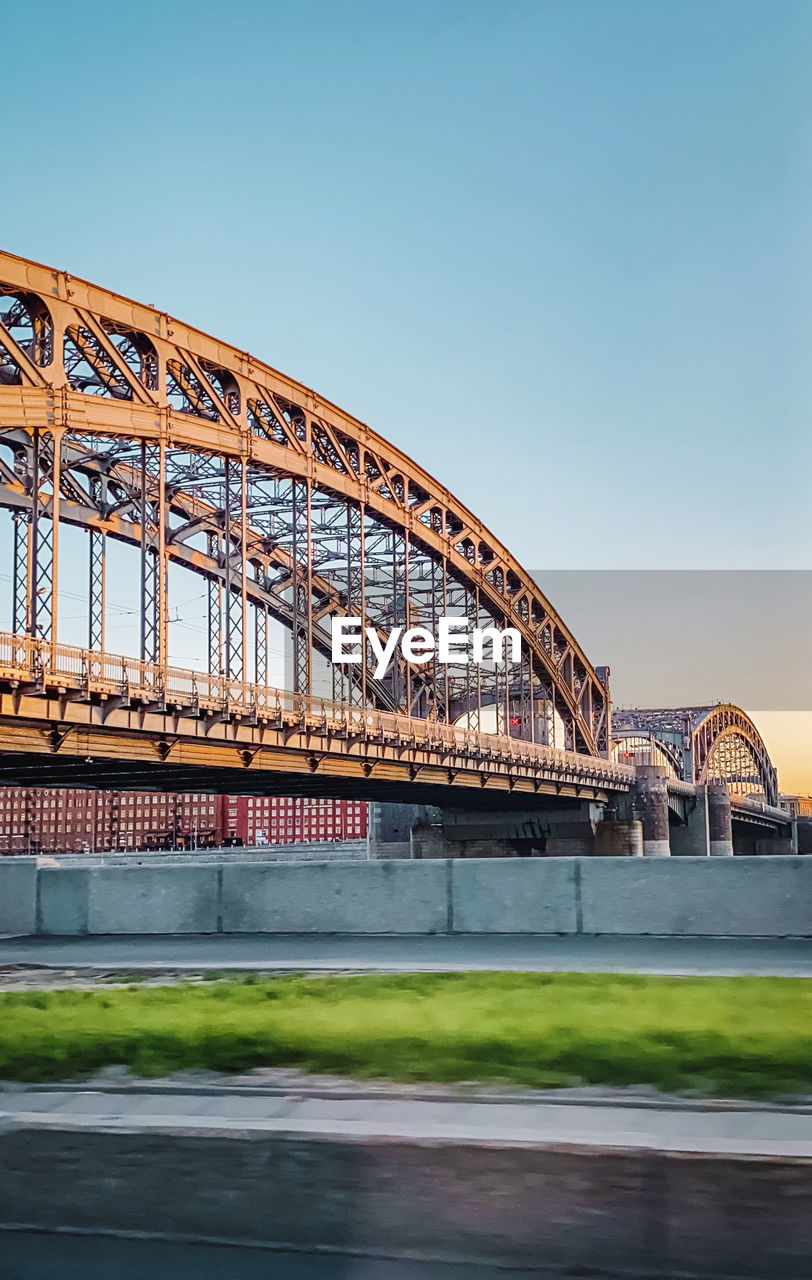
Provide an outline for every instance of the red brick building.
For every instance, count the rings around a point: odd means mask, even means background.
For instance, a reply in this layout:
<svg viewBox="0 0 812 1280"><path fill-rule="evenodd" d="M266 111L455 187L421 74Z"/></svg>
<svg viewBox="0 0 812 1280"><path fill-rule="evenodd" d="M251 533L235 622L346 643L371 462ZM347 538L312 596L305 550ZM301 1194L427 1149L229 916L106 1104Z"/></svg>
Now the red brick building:
<svg viewBox="0 0 812 1280"><path fill-rule="evenodd" d="M0 854L125 851L143 849L206 848L225 844L242 845L360 838L366 835L367 803L356 801L251 796L227 797L204 793L179 794L156 792L1 787L0 792Z"/></svg>
<svg viewBox="0 0 812 1280"><path fill-rule="evenodd" d="M361 801L292 797L223 796L223 833L225 841L248 845L268 843L277 844L305 841L356 839L366 836L367 828L367 803Z"/></svg>

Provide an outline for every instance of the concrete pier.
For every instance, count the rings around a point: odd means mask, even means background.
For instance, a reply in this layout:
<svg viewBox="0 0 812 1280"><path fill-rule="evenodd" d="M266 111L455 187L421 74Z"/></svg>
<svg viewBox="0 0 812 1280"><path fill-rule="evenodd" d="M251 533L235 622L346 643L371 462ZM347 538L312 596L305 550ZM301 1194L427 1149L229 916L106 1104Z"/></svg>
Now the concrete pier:
<svg viewBox="0 0 812 1280"><path fill-rule="evenodd" d="M370 803L368 814L368 834L367 841L369 857L374 859L407 858L412 857L411 842L411 833L420 816L420 806L413 804L381 803Z"/></svg>
<svg viewBox="0 0 812 1280"><path fill-rule="evenodd" d="M664 767L652 765L638 766L635 787L635 801L642 821L643 855L650 857L670 857L668 790L668 778L667 771Z"/></svg>
<svg viewBox="0 0 812 1280"><path fill-rule="evenodd" d="M707 789L709 852L711 856L733 856L733 844L730 795L725 785L721 783L709 783Z"/></svg>

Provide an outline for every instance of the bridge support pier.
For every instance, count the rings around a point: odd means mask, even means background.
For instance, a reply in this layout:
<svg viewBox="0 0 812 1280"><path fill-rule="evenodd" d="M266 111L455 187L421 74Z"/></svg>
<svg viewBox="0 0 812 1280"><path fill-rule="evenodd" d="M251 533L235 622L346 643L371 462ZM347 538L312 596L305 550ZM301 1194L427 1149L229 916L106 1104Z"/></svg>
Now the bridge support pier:
<svg viewBox="0 0 812 1280"><path fill-rule="evenodd" d="M634 800L642 821L643 856L670 857L668 786L668 776L666 768L656 765L641 765L637 767L634 789Z"/></svg>
<svg viewBox="0 0 812 1280"><path fill-rule="evenodd" d="M369 859L408 858L412 857L411 840L412 827L418 822L421 807L415 804L374 802L369 804L367 845Z"/></svg>
<svg viewBox="0 0 812 1280"><path fill-rule="evenodd" d="M642 857L644 852L643 843L643 824L633 813L629 816L609 812L605 815L603 820L599 823L596 832L595 852L598 857Z"/></svg>
<svg viewBox="0 0 812 1280"><path fill-rule="evenodd" d="M372 804L370 808L369 853L371 858L399 857L428 858L489 858L525 856L591 856L598 852L627 855L635 850L635 838L639 842L639 822L604 822L602 805L584 800L571 800L564 804L551 803L547 809L539 806L523 810L471 810L425 806Z"/></svg>
<svg viewBox="0 0 812 1280"><path fill-rule="evenodd" d="M709 783L706 789L706 797L708 816L708 828L709 846L708 851L711 856L733 856L733 843L730 794L724 783Z"/></svg>
<svg viewBox="0 0 812 1280"><path fill-rule="evenodd" d="M672 826L670 834L672 856L684 856L703 857L709 854L709 832L705 789L699 785L696 789L696 797L686 802L685 824Z"/></svg>

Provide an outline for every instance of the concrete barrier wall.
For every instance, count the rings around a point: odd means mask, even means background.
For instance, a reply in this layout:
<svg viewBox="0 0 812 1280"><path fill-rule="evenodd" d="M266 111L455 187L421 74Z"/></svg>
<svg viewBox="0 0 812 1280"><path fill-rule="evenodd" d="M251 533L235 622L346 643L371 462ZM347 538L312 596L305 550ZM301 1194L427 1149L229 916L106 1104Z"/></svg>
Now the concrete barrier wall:
<svg viewBox="0 0 812 1280"><path fill-rule="evenodd" d="M37 933L60 936L86 934L89 930L89 895L91 868L76 869L64 867L57 869L41 869L39 875L39 905Z"/></svg>
<svg viewBox="0 0 812 1280"><path fill-rule="evenodd" d="M39 872L39 907L36 933L52 935L105 934L215 933L219 931L220 868L216 866L193 866L138 867L41 868Z"/></svg>
<svg viewBox="0 0 812 1280"><path fill-rule="evenodd" d="M657 859L584 859L581 868L581 912L583 933L751 936L812 936L812 858L780 857Z"/></svg>
<svg viewBox="0 0 812 1280"><path fill-rule="evenodd" d="M474 933L623 934L812 937L812 857L660 859L588 858L444 860L289 864L236 863L107 867L37 867L35 858L0 858L0 933L26 935L206 933L223 932L398 934Z"/></svg>
<svg viewBox="0 0 812 1280"><path fill-rule="evenodd" d="M95 934L139 933L144 934L189 933L211 933L218 932L220 868L208 866L95 868L89 874L88 932Z"/></svg>
<svg viewBox="0 0 812 1280"><path fill-rule="evenodd" d="M450 916L453 931L463 933L574 933L578 931L576 886L579 859L518 859L451 860L447 864L450 871Z"/></svg>
<svg viewBox="0 0 812 1280"><path fill-rule="evenodd" d="M447 927L446 886L447 874L445 861L379 862L264 867L252 865L224 866L222 884L222 928L224 932L351 933L443 933Z"/></svg>
<svg viewBox="0 0 812 1280"><path fill-rule="evenodd" d="M0 934L33 934L36 930L37 874L36 859L31 857L1 857L0 862Z"/></svg>

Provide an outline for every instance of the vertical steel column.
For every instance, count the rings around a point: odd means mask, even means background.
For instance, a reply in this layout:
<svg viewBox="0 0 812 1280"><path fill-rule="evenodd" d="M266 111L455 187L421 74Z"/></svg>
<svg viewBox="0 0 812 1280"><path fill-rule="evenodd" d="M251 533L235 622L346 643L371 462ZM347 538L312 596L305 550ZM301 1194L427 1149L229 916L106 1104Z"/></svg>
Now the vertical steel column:
<svg viewBox="0 0 812 1280"><path fill-rule="evenodd" d="M479 733L481 726L481 720L479 712L480 704L480 667L468 660L465 670L465 684L468 728ZM470 625L472 613L474 617L474 626L478 625L478 590L471 591L466 584L463 590L463 606L465 619Z"/></svg>
<svg viewBox="0 0 812 1280"><path fill-rule="evenodd" d="M346 589L345 594L345 608L347 616L353 616L352 599L353 595L352 586L352 563L350 506L348 502L345 507L346 525L345 544L344 548L345 556L344 568ZM346 702L350 700L347 692L350 685L349 673L352 667L348 664L336 664L331 664L331 695L334 702Z"/></svg>
<svg viewBox="0 0 812 1280"><path fill-rule="evenodd" d="M363 541L363 509L347 501L346 510L346 608L347 616L361 617L363 622L363 603L365 591L362 547ZM334 697L339 697L353 705L363 705L364 698L365 678L363 663L363 642L362 638L362 662L358 664L333 665L334 687ZM340 692L337 693L336 676Z"/></svg>
<svg viewBox="0 0 812 1280"><path fill-rule="evenodd" d="M219 578L209 577L207 581L207 625L208 647L208 670L210 675L219 675L223 673L222 628L222 586ZM220 565L220 534L210 530L207 534L207 551L210 558Z"/></svg>
<svg viewBox="0 0 812 1280"><path fill-rule="evenodd" d="M312 582L312 575L314 555L313 546L312 501L312 486L309 479L306 484L307 508L307 521L306 525L307 537L307 556L305 585L306 589L306 689L308 695L312 693L313 618L312 603L313 599Z"/></svg>
<svg viewBox="0 0 812 1280"><path fill-rule="evenodd" d="M93 650L104 651L105 637L105 609L106 587L105 577L106 537L102 531L91 527L88 531L89 536L88 621L88 647ZM90 491L96 511L102 514L104 497L102 479L94 476L90 482Z"/></svg>
<svg viewBox="0 0 812 1280"><path fill-rule="evenodd" d="M346 690L346 666L337 664L331 664L331 698L334 703L344 703L348 701Z"/></svg>
<svg viewBox="0 0 812 1280"><path fill-rule="evenodd" d="M346 610L348 616L354 616L358 597L358 578L359 566L356 561L357 550L355 544L355 536L357 532L358 510L348 501L346 508L346 579L347 583ZM334 666L333 671L341 671L341 689L342 699L352 703L358 700L353 695L357 693L359 680L359 668L351 664L347 664L341 667Z"/></svg>
<svg viewBox="0 0 812 1280"><path fill-rule="evenodd" d="M140 510L141 532L141 660L158 663L161 658L163 628L161 624L162 607L161 566L160 546L156 544L155 529L156 521L162 521L162 482L159 476L159 492L157 505L149 492L151 476L150 467L153 472L162 465L162 448L142 440L141 445L141 495Z"/></svg>
<svg viewBox="0 0 812 1280"><path fill-rule="evenodd" d="M40 430L33 428L33 461L31 531L28 584L29 588L29 629L32 636L56 640L56 602L58 554L59 491L61 480L61 430L57 429L52 434L52 451L50 481L51 486L50 505L47 493L43 494L42 473L47 465L47 453L43 448Z"/></svg>
<svg viewBox="0 0 812 1280"><path fill-rule="evenodd" d="M292 609L293 637L293 688L296 693L309 694L311 685L312 603L312 570L311 486L309 481L292 480L292 580L293 586Z"/></svg>
<svg viewBox="0 0 812 1280"><path fill-rule="evenodd" d="M53 647L58 642L58 581L59 559L59 531L61 488L62 442L63 432L61 428L57 428L52 431L51 500L51 572L50 578L51 594L51 616L50 637Z"/></svg>
<svg viewBox="0 0 812 1280"><path fill-rule="evenodd" d="M519 670L520 674L520 712L521 729L520 736L526 740L532 737L532 665L529 654L525 652L526 647L523 640L521 645Z"/></svg>
<svg viewBox="0 0 812 1280"><path fill-rule="evenodd" d="M165 443L162 438L156 450L158 469L158 544L157 567L158 575L157 588L158 606L157 610L158 622L158 659L164 671L168 665L169 608L168 560L166 550L166 535L168 524L166 502L166 462Z"/></svg>
<svg viewBox="0 0 812 1280"><path fill-rule="evenodd" d="M366 607L366 514L365 507L362 503L359 509L359 554L360 560L359 583L360 595L359 599L362 628L360 676L360 704L364 709L368 705L367 682L367 663L368 659L366 629L367 618Z"/></svg>
<svg viewBox="0 0 812 1280"><path fill-rule="evenodd" d="M267 685L268 679L268 610L266 604L259 602L254 606L255 633L254 638L254 678L257 685L263 686ZM258 583L262 584L262 567L257 563L255 576Z"/></svg>
<svg viewBox="0 0 812 1280"><path fill-rule="evenodd" d="M225 458L224 462L225 472L225 491L224 498L225 532L224 546L225 562L225 635L224 639L225 661L225 674L232 679L244 679L244 616L243 603L245 598L244 583L245 578L244 533L244 463L239 459ZM239 577L235 574L234 535L234 523L239 520Z"/></svg>
<svg viewBox="0 0 812 1280"><path fill-rule="evenodd" d="M397 541L397 531L391 530L391 612L393 628L398 626L400 614L399 585L399 565ZM402 700L401 695L401 663L397 657L392 661L391 672L392 694L396 708L400 708ZM406 669L405 677L408 681L408 673ZM405 700L408 708L408 696Z"/></svg>
<svg viewBox="0 0 812 1280"><path fill-rule="evenodd" d="M411 601L410 596L410 541L408 529L404 529L403 538L403 590L404 594L403 613L403 619L404 631L409 630L411 625L410 618Z"/></svg>
<svg viewBox="0 0 812 1280"><path fill-rule="evenodd" d="M448 665L443 665L442 670L444 722L449 723L450 719L449 670ZM448 600L448 588L447 559L444 554L442 562L442 615L447 616Z"/></svg>
<svg viewBox="0 0 812 1280"><path fill-rule="evenodd" d="M21 634L29 629L29 555L31 519L27 512L15 512L12 517L13 525L12 603L12 629L15 634Z"/></svg>
<svg viewBox="0 0 812 1280"><path fill-rule="evenodd" d="M539 685L539 701L543 718L539 740L549 747L556 747L555 714L555 708L554 693L552 681L547 672L545 671Z"/></svg>
<svg viewBox="0 0 812 1280"><path fill-rule="evenodd" d="M482 728L482 692L481 665L477 663L475 673L477 706L472 718L473 722L472 727L479 733ZM475 586L473 595L474 603L474 628L481 627L480 612L480 594L479 587Z"/></svg>
<svg viewBox="0 0 812 1280"><path fill-rule="evenodd" d="M410 541L409 530L405 528L403 534L403 619L404 633L411 628L411 599L410 576ZM404 694L403 702L406 713L411 716L412 712L414 694L413 690L414 676L412 667L404 660L403 664Z"/></svg>
<svg viewBox="0 0 812 1280"><path fill-rule="evenodd" d="M510 731L509 688L509 668L507 662L503 663L504 673L503 677L498 664L495 664L495 683L494 687L495 699L495 730L497 734L509 735ZM494 624L498 627L503 628L507 625L508 619L504 614L501 619L494 618Z"/></svg>
<svg viewBox="0 0 812 1280"><path fill-rule="evenodd" d="M511 665L507 660L506 648L503 654L504 680L504 694L503 733L507 736L513 736L511 720L512 721L510 696L511 688ZM505 615L503 625L507 627L509 618Z"/></svg>
<svg viewBox="0 0 812 1280"><path fill-rule="evenodd" d="M436 644L430 662L430 683L429 704L427 708L427 715L439 720L438 675L438 668ZM430 576L431 584L430 591L431 633L436 638L438 633L437 618L437 564L433 555L430 561Z"/></svg>
<svg viewBox="0 0 812 1280"><path fill-rule="evenodd" d="M300 499L299 483L293 478L291 484L291 578L292 642L292 686L294 694L300 692L299 683L299 602L299 503Z"/></svg>
<svg viewBox="0 0 812 1280"><path fill-rule="evenodd" d="M240 637L242 677L245 681L248 677L249 650L248 637L249 620L248 615L247 588L248 558L248 524L247 507L248 499L247 464L245 458L240 458L240 465L240 614L241 630Z"/></svg>
<svg viewBox="0 0 812 1280"><path fill-rule="evenodd" d="M31 523L31 548L30 559L28 616L31 635L36 638L38 631L39 602L37 593L39 580L40 526L40 489L41 485L40 464L40 430L35 427L32 434L32 500Z"/></svg>
<svg viewBox="0 0 812 1280"><path fill-rule="evenodd" d="M89 584L88 647L93 650L104 652L105 642L105 556L106 542L105 535L99 530L91 528L89 532Z"/></svg>

